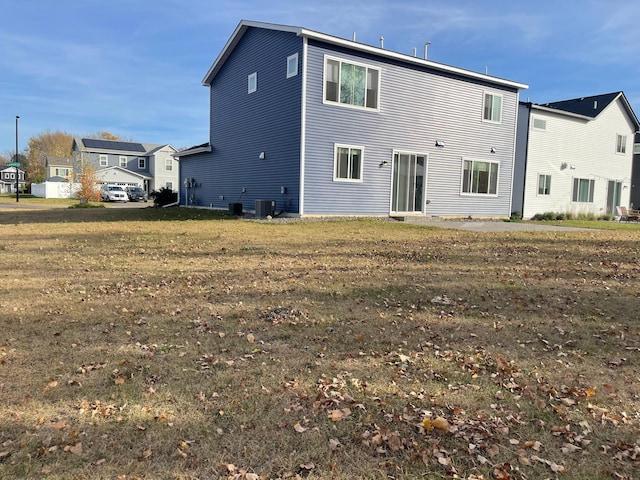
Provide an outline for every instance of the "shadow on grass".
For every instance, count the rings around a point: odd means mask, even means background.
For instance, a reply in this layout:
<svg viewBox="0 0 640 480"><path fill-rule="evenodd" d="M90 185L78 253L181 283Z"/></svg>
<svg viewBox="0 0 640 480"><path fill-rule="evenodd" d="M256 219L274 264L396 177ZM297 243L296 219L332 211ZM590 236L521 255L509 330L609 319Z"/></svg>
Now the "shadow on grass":
<svg viewBox="0 0 640 480"><path fill-rule="evenodd" d="M182 208L161 208L157 207L137 208L88 208L84 209L76 208L19 208L2 210L2 205L0 205L0 224L69 223L136 221L170 221L193 220L232 220L238 218L223 211L216 211L200 209Z"/></svg>

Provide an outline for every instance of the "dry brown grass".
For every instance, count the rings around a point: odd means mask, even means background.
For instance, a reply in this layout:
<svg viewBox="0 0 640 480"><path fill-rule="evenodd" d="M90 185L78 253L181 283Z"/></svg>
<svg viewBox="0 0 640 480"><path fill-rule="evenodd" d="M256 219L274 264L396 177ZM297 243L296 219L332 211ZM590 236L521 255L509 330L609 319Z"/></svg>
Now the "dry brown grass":
<svg viewBox="0 0 640 480"><path fill-rule="evenodd" d="M0 478L102 479L319 478L452 478L633 478L640 456L639 361L640 261L637 231L477 234L377 221L296 222L285 224L220 219L209 212L153 209L64 210L30 212L0 211Z"/></svg>

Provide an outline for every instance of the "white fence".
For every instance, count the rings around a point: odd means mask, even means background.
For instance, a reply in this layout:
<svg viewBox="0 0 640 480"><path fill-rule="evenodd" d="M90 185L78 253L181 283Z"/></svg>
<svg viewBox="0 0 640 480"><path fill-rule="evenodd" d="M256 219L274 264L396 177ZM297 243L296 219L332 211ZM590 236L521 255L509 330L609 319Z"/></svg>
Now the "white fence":
<svg viewBox="0 0 640 480"><path fill-rule="evenodd" d="M80 189L82 184L78 183L57 182L46 182L38 184L31 184L31 194L37 197L46 198L73 198Z"/></svg>

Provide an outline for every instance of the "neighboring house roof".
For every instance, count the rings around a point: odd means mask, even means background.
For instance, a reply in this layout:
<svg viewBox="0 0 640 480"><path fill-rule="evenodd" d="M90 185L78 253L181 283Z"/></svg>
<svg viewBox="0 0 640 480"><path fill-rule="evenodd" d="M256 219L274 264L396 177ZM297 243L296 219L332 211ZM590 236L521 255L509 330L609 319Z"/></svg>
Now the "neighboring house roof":
<svg viewBox="0 0 640 480"><path fill-rule="evenodd" d="M52 156L47 156L46 159L46 163L45 161L47 167L53 167L57 166L66 167L72 167L73 165L73 161L69 158L56 157Z"/></svg>
<svg viewBox="0 0 640 480"><path fill-rule="evenodd" d="M148 156L167 146L171 147L175 151L176 149L169 144L157 144L133 142L127 142L116 140L93 139L76 137L73 145L79 149L77 150L98 153L105 153L142 156Z"/></svg>
<svg viewBox="0 0 640 480"><path fill-rule="evenodd" d="M111 166L113 167L108 167L101 169L96 173L99 177L103 177L107 175L110 171L119 172L125 174L134 176L146 180L150 180L153 178L118 166Z"/></svg>
<svg viewBox="0 0 640 480"><path fill-rule="evenodd" d="M211 152L212 149L210 144L208 142L202 144L186 148L175 153L173 156L177 158L207 152Z"/></svg>
<svg viewBox="0 0 640 480"><path fill-rule="evenodd" d="M508 87L518 89L527 89L528 85L459 68L396 52L317 32L300 27L242 20L238 25L205 76L202 82L204 86L210 86L213 80L240 41L247 30L252 27L293 33L299 36L331 44L348 49L376 55L394 61L401 61L405 63L426 66L434 70Z"/></svg>
<svg viewBox="0 0 640 480"><path fill-rule="evenodd" d="M635 127L636 131L640 130L640 122L635 114L623 92L617 92L578 98L561 101L547 103L540 105L533 104L534 108L552 111L557 111L588 119L594 119L612 103L620 98L629 116Z"/></svg>

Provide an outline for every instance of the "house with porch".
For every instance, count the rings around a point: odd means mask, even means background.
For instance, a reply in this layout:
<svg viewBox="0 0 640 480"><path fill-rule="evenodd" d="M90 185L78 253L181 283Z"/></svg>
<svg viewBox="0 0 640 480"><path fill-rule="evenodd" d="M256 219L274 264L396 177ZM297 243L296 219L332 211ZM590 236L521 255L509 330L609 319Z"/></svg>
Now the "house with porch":
<svg viewBox="0 0 640 480"><path fill-rule="evenodd" d="M16 183L19 191L24 191L26 186L25 175L25 171L14 166L0 166L0 193L16 193Z"/></svg>
<svg viewBox="0 0 640 480"><path fill-rule="evenodd" d="M98 178L102 183L126 186L139 186L149 193L164 187L175 191L179 191L178 172L178 163L174 155L177 151L171 144L152 144L114 140L82 138L78 137L73 139L72 150L80 165L88 163L94 167Z"/></svg>
<svg viewBox="0 0 640 480"><path fill-rule="evenodd" d="M241 20L202 80L210 95L210 134L207 143L176 153L180 165L181 205L226 209L240 204L245 211L252 211L267 202L277 214L300 216L350 215L383 216L456 216L509 217L511 210L516 123L520 91L528 85L387 50L382 46L372 46L299 27Z"/></svg>
<svg viewBox="0 0 640 480"><path fill-rule="evenodd" d="M629 206L630 200L634 135L640 128L640 123L623 92L610 93L542 104L521 102L519 107L513 210L522 213L523 218L530 218L536 214L546 212L603 215L617 215L616 206Z"/></svg>

